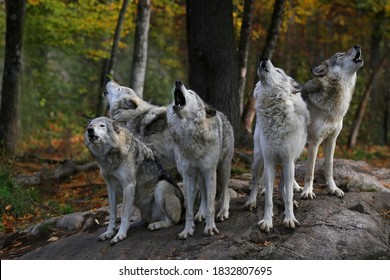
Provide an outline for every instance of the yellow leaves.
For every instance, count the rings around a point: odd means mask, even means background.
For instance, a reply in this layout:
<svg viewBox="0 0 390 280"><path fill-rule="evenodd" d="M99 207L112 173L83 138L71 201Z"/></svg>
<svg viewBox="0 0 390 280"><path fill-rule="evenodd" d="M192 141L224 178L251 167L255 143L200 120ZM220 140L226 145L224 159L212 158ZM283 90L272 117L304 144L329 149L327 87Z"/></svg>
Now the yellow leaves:
<svg viewBox="0 0 390 280"><path fill-rule="evenodd" d="M385 13L387 17L390 17L390 1L387 1L386 5L385 6Z"/></svg>
<svg viewBox="0 0 390 280"><path fill-rule="evenodd" d="M5 233L10 233L15 231L14 226L14 224L16 220L14 217L6 214L3 214L2 217L2 225L3 225L5 229Z"/></svg>

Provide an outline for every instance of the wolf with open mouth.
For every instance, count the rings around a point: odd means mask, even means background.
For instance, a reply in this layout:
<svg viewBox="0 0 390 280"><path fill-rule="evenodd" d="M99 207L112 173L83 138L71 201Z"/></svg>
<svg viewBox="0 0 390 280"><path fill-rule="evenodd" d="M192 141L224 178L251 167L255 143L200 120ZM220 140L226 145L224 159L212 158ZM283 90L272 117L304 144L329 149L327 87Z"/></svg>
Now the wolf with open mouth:
<svg viewBox="0 0 390 280"><path fill-rule="evenodd" d="M178 236L181 240L193 235L195 226L194 221L206 220L206 225L204 231L204 236L210 236L218 233L215 223L215 199L221 197L222 204L216 218L221 221L226 220L229 215L229 200L228 185L230 177L232 159L234 151L234 138L232 126L225 115L205 103L194 91L186 89L184 85L177 81L173 92L174 100L167 112L168 127L173 139L177 168L182 176L185 190L186 212L185 229ZM194 219L193 211L196 188L198 184L201 195L201 205Z"/></svg>
<svg viewBox="0 0 390 280"><path fill-rule="evenodd" d="M351 101L357 77L357 72L363 64L361 47L356 45L344 53L337 53L316 67L312 68L313 79L304 84L302 91L302 96L306 103L310 114L311 121L308 127L308 158L306 164L306 174L304 188L301 194L301 198L306 199L312 199L316 197L313 191L314 170L319 144L324 143L325 161L325 173L326 183L330 194L335 195L341 199L344 195L343 191L336 186L333 177L333 157L336 144L336 140L343 126L343 118L347 112Z"/></svg>

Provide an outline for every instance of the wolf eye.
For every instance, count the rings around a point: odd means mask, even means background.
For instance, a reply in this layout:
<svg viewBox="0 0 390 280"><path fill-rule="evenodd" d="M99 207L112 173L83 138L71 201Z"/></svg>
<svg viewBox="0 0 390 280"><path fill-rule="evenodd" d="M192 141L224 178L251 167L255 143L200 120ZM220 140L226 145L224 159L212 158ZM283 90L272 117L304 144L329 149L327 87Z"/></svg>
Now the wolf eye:
<svg viewBox="0 0 390 280"><path fill-rule="evenodd" d="M279 70L275 70L280 74L281 74L283 73Z"/></svg>
<svg viewBox="0 0 390 280"><path fill-rule="evenodd" d="M104 128L106 126L103 124L101 124L100 127Z"/></svg>

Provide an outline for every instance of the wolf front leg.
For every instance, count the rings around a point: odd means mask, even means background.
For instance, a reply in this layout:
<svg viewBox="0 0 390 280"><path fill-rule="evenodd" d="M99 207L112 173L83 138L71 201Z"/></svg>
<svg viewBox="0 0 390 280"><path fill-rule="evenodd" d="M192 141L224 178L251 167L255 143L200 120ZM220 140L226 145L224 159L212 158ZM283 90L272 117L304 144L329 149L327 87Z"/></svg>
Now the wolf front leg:
<svg viewBox="0 0 390 280"><path fill-rule="evenodd" d="M193 236L194 232L195 225L194 222L194 212L193 210L196 191L197 181L195 176L189 176L185 173L183 180L183 182L185 190L185 201L186 205L185 226L184 230L176 236L180 239L186 239L190 236Z"/></svg>
<svg viewBox="0 0 390 280"><path fill-rule="evenodd" d="M221 193L221 207L216 217L216 220L220 222L227 220L229 218L230 198L228 187L230 179L231 169L231 159L227 159L218 167L217 174L217 188Z"/></svg>
<svg viewBox="0 0 390 280"><path fill-rule="evenodd" d="M110 180L105 179L105 180L107 187L108 196L109 204L109 222L107 230L98 237L98 241L103 241L112 238L116 233L115 225L116 221L117 207L117 196L116 189L113 182Z"/></svg>
<svg viewBox="0 0 390 280"><path fill-rule="evenodd" d="M264 168L264 173L265 195L265 201L264 214L263 219L257 224L259 225L261 230L267 232L269 232L273 225L272 218L273 220L273 202L272 198L273 194L273 190L275 175L275 167L273 163L265 163Z"/></svg>
<svg viewBox="0 0 390 280"><path fill-rule="evenodd" d="M290 228L295 228L296 223L298 226L299 224L294 215L293 209L294 207L293 195L294 173L295 166L293 161L291 161L284 164L282 174L283 172L283 187L282 185L283 191L283 198L285 211L284 212L284 219L283 223L285 227Z"/></svg>
<svg viewBox="0 0 390 280"><path fill-rule="evenodd" d="M336 144L336 140L340 131L341 131L341 126L338 130L334 130L336 131L328 137L324 142L325 150L325 170L324 170L326 182L330 194L337 196L338 198L342 198L344 197L344 193L341 189L337 187L334 181L333 174L333 169L334 153Z"/></svg>
<svg viewBox="0 0 390 280"><path fill-rule="evenodd" d="M308 157L306 163L306 173L304 183L304 188L300 196L301 199L312 199L316 198L313 189L314 174L316 157L317 157L318 150L320 143L317 141L311 141L313 142L309 142L308 151Z"/></svg>
<svg viewBox="0 0 390 280"><path fill-rule="evenodd" d="M195 223L199 223L206 219L207 197L207 195L205 183L203 179L203 178L197 180L199 191L200 192L196 191L197 194L195 196L196 198L199 194L200 196L200 205L197 214L196 214L194 219L195 221ZM194 199L197 200L197 199L198 198Z"/></svg>
<svg viewBox="0 0 390 280"><path fill-rule="evenodd" d="M206 186L207 200L206 219L206 223L205 228L203 234L205 236L212 236L215 234L219 234L219 232L215 224L215 209L216 187L216 171L214 168L214 170L205 174L204 178Z"/></svg>
<svg viewBox="0 0 390 280"><path fill-rule="evenodd" d="M257 204L256 206L258 191L259 187L263 173L264 164L263 159L261 152L255 152L255 153L252 165L252 175L251 188L251 192L249 197L243 208L250 211L256 208Z"/></svg>
<svg viewBox="0 0 390 280"><path fill-rule="evenodd" d="M111 241L111 244L114 244L125 239L127 236L127 232L129 228L130 224L130 216L134 211L134 203L135 189L136 183L135 181L131 181L124 185L123 186L123 200L122 205L121 222L120 227L118 232L115 236Z"/></svg>

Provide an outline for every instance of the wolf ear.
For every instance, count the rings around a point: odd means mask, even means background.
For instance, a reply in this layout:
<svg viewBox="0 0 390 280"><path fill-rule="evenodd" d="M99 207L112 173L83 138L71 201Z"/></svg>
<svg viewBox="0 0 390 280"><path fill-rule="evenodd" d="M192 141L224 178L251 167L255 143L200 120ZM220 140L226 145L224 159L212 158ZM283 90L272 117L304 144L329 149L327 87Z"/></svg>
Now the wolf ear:
<svg viewBox="0 0 390 280"><path fill-rule="evenodd" d="M311 69L312 74L317 77L324 77L328 72L328 67L327 63L324 62L322 63L318 66Z"/></svg>
<svg viewBox="0 0 390 280"><path fill-rule="evenodd" d="M217 109L215 109L206 103L205 104L206 117L209 118L210 118L215 116L217 111L215 110Z"/></svg>
<svg viewBox="0 0 390 280"><path fill-rule="evenodd" d="M301 92L303 87L300 83L296 82L294 79L291 79L292 91L293 95L294 94Z"/></svg>
<svg viewBox="0 0 390 280"><path fill-rule="evenodd" d="M133 100L129 99L123 99L125 100L121 100L120 108L128 110L133 110L137 108L138 106Z"/></svg>

